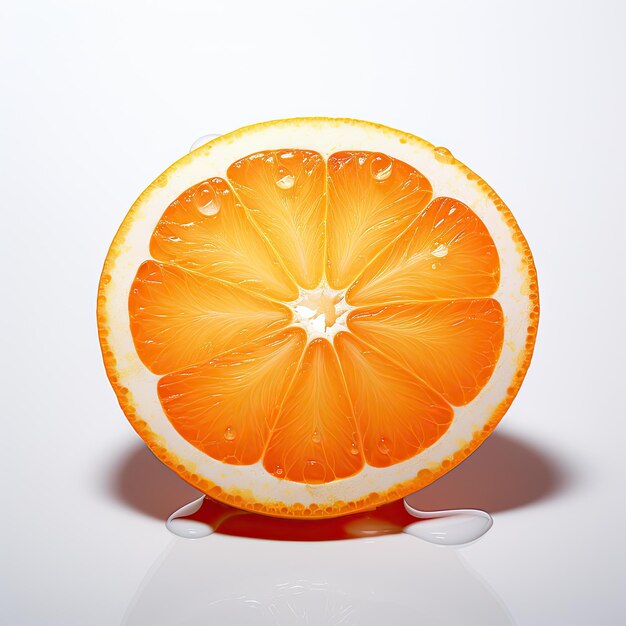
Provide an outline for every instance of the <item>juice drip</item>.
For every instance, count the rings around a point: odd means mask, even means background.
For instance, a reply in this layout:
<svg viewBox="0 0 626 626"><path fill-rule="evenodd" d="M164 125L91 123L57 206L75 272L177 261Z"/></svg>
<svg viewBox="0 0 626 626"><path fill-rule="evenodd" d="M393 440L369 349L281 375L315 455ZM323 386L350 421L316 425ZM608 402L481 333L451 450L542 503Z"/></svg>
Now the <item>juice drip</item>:
<svg viewBox="0 0 626 626"><path fill-rule="evenodd" d="M489 531L493 524L493 518L485 511L474 509L462 509L435 511L428 512L415 509L404 500L404 507L410 515L423 521L404 527L403 532L420 538L429 542L444 546L464 546L477 540Z"/></svg>
<svg viewBox="0 0 626 626"><path fill-rule="evenodd" d="M215 501L205 496L203 496L179 508L166 520L166 527L174 534L185 539L197 539L211 535L225 520L237 515L239 511L233 508Z"/></svg>

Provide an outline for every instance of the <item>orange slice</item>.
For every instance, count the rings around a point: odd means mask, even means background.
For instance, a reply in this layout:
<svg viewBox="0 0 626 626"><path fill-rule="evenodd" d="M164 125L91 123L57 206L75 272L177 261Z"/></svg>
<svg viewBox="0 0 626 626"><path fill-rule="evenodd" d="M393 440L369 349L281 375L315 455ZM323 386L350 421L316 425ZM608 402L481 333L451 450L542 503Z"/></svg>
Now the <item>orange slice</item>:
<svg viewBox="0 0 626 626"><path fill-rule="evenodd" d="M99 332L107 372L127 418L158 457L189 482L220 501L265 514L289 517L330 517L378 506L425 486L466 458L491 432L517 394L532 356L539 312L536 274L529 248L510 212L488 185L443 149L399 131L360 121L306 118L255 125L216 139L189 154L167 170L138 198L112 243L101 278L98 305Z"/></svg>

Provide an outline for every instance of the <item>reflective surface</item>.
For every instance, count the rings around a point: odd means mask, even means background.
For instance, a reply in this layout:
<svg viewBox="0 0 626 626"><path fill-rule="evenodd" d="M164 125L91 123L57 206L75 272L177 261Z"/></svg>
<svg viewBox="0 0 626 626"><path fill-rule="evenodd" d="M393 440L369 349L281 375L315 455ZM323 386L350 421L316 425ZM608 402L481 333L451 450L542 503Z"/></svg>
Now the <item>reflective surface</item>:
<svg viewBox="0 0 626 626"><path fill-rule="evenodd" d="M509 199L537 255L544 311L538 354L506 420L469 460L420 493L418 508L481 507L494 515L494 528L483 539L455 555L438 548L444 559L459 559L486 580L510 610L517 626L622 626L626 612L624 408L615 393L624 387L624 200L619 191L624 172L626 86L623 77L625 2L406 3L402 16L382 2L210 3L197 1L161 6L115 1L100 4L4 1L3 206L3 531L0 539L0 623L11 626L118 626L134 597L126 619L141 623L141 607L151 599L136 592L157 558L166 570L181 549L201 556L211 600L252 593L247 573L257 565L267 568L274 555L273 542L235 540L217 535L194 542L174 539L162 524L169 514L199 494L154 458L126 422L105 379L94 327L95 286L108 242L136 194L138 177L146 181L187 147L186 139L219 120L219 129L240 127L243 122L307 113L372 117L429 136L491 175ZM295 549L287 545L302 568L280 583L349 581L347 557L359 582L370 577L379 589L397 571L409 604L426 582L416 554L433 546L402 535L376 538L385 547L377 554L366 540L329 543L337 559L318 565L319 542ZM172 568L167 598L183 618L185 600L194 597L182 568ZM383 626L441 626L447 613L380 621ZM463 596L467 576L442 580L450 605ZM319 579L302 567L303 558L317 563ZM361 589L342 587L344 593L372 595L369 584ZM203 625L230 626L227 620L204 621ZM146 581L145 594L155 590L156 578Z"/></svg>
<svg viewBox="0 0 626 626"><path fill-rule="evenodd" d="M270 626L361 626L387 624L453 624L495 626L514 624L507 609L486 583L479 578L466 563L458 550L439 548L405 535L320 543L263 541L224 536L217 533L205 541L174 539L146 574L130 604L122 622L126 626L144 626L148 624L183 624L187 625L226 624Z"/></svg>

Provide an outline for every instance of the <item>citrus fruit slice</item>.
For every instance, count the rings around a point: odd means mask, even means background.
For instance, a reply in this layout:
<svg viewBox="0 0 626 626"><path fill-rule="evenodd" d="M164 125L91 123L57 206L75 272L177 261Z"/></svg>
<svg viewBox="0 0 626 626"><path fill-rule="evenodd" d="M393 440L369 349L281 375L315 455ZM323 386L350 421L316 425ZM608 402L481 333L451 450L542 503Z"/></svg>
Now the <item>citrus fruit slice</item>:
<svg viewBox="0 0 626 626"><path fill-rule="evenodd" d="M212 140L178 161L152 183L132 207L113 241L101 277L98 305L99 334L107 373L128 419L155 454L186 480L215 499L244 509L285 517L330 517L375 507L423 487L462 461L489 435L516 395L530 362L538 323L538 290L531 252L510 211L484 181L455 159L449 151L402 132L363 121L305 118L254 125Z"/></svg>

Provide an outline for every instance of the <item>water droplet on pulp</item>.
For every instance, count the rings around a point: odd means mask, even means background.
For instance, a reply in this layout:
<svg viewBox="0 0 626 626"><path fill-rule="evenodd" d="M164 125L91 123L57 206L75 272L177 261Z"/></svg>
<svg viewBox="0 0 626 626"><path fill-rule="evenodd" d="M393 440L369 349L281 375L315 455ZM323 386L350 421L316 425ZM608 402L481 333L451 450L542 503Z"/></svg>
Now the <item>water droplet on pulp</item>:
<svg viewBox="0 0 626 626"><path fill-rule="evenodd" d="M216 215L219 211L219 199L216 194L215 191L211 185L207 183L202 183L196 190L193 197L193 201L198 211L206 216L211 216Z"/></svg>
<svg viewBox="0 0 626 626"><path fill-rule="evenodd" d="M287 174L276 181L276 185L281 189L286 190L290 189L294 186L295 180L295 176Z"/></svg>
<svg viewBox="0 0 626 626"><path fill-rule="evenodd" d="M378 443L377 446L380 453L385 455L389 454L390 450L387 444L387 442L385 438L381 438Z"/></svg>
<svg viewBox="0 0 626 626"><path fill-rule="evenodd" d="M374 179L378 181L382 181L386 180L391 176L393 165L392 159L386 155L382 154L378 154L373 157L370 166L370 171Z"/></svg>
<svg viewBox="0 0 626 626"><path fill-rule="evenodd" d="M439 244L431 253L432 255L438 258L442 258L446 256L447 255L449 250L447 245L445 244Z"/></svg>

